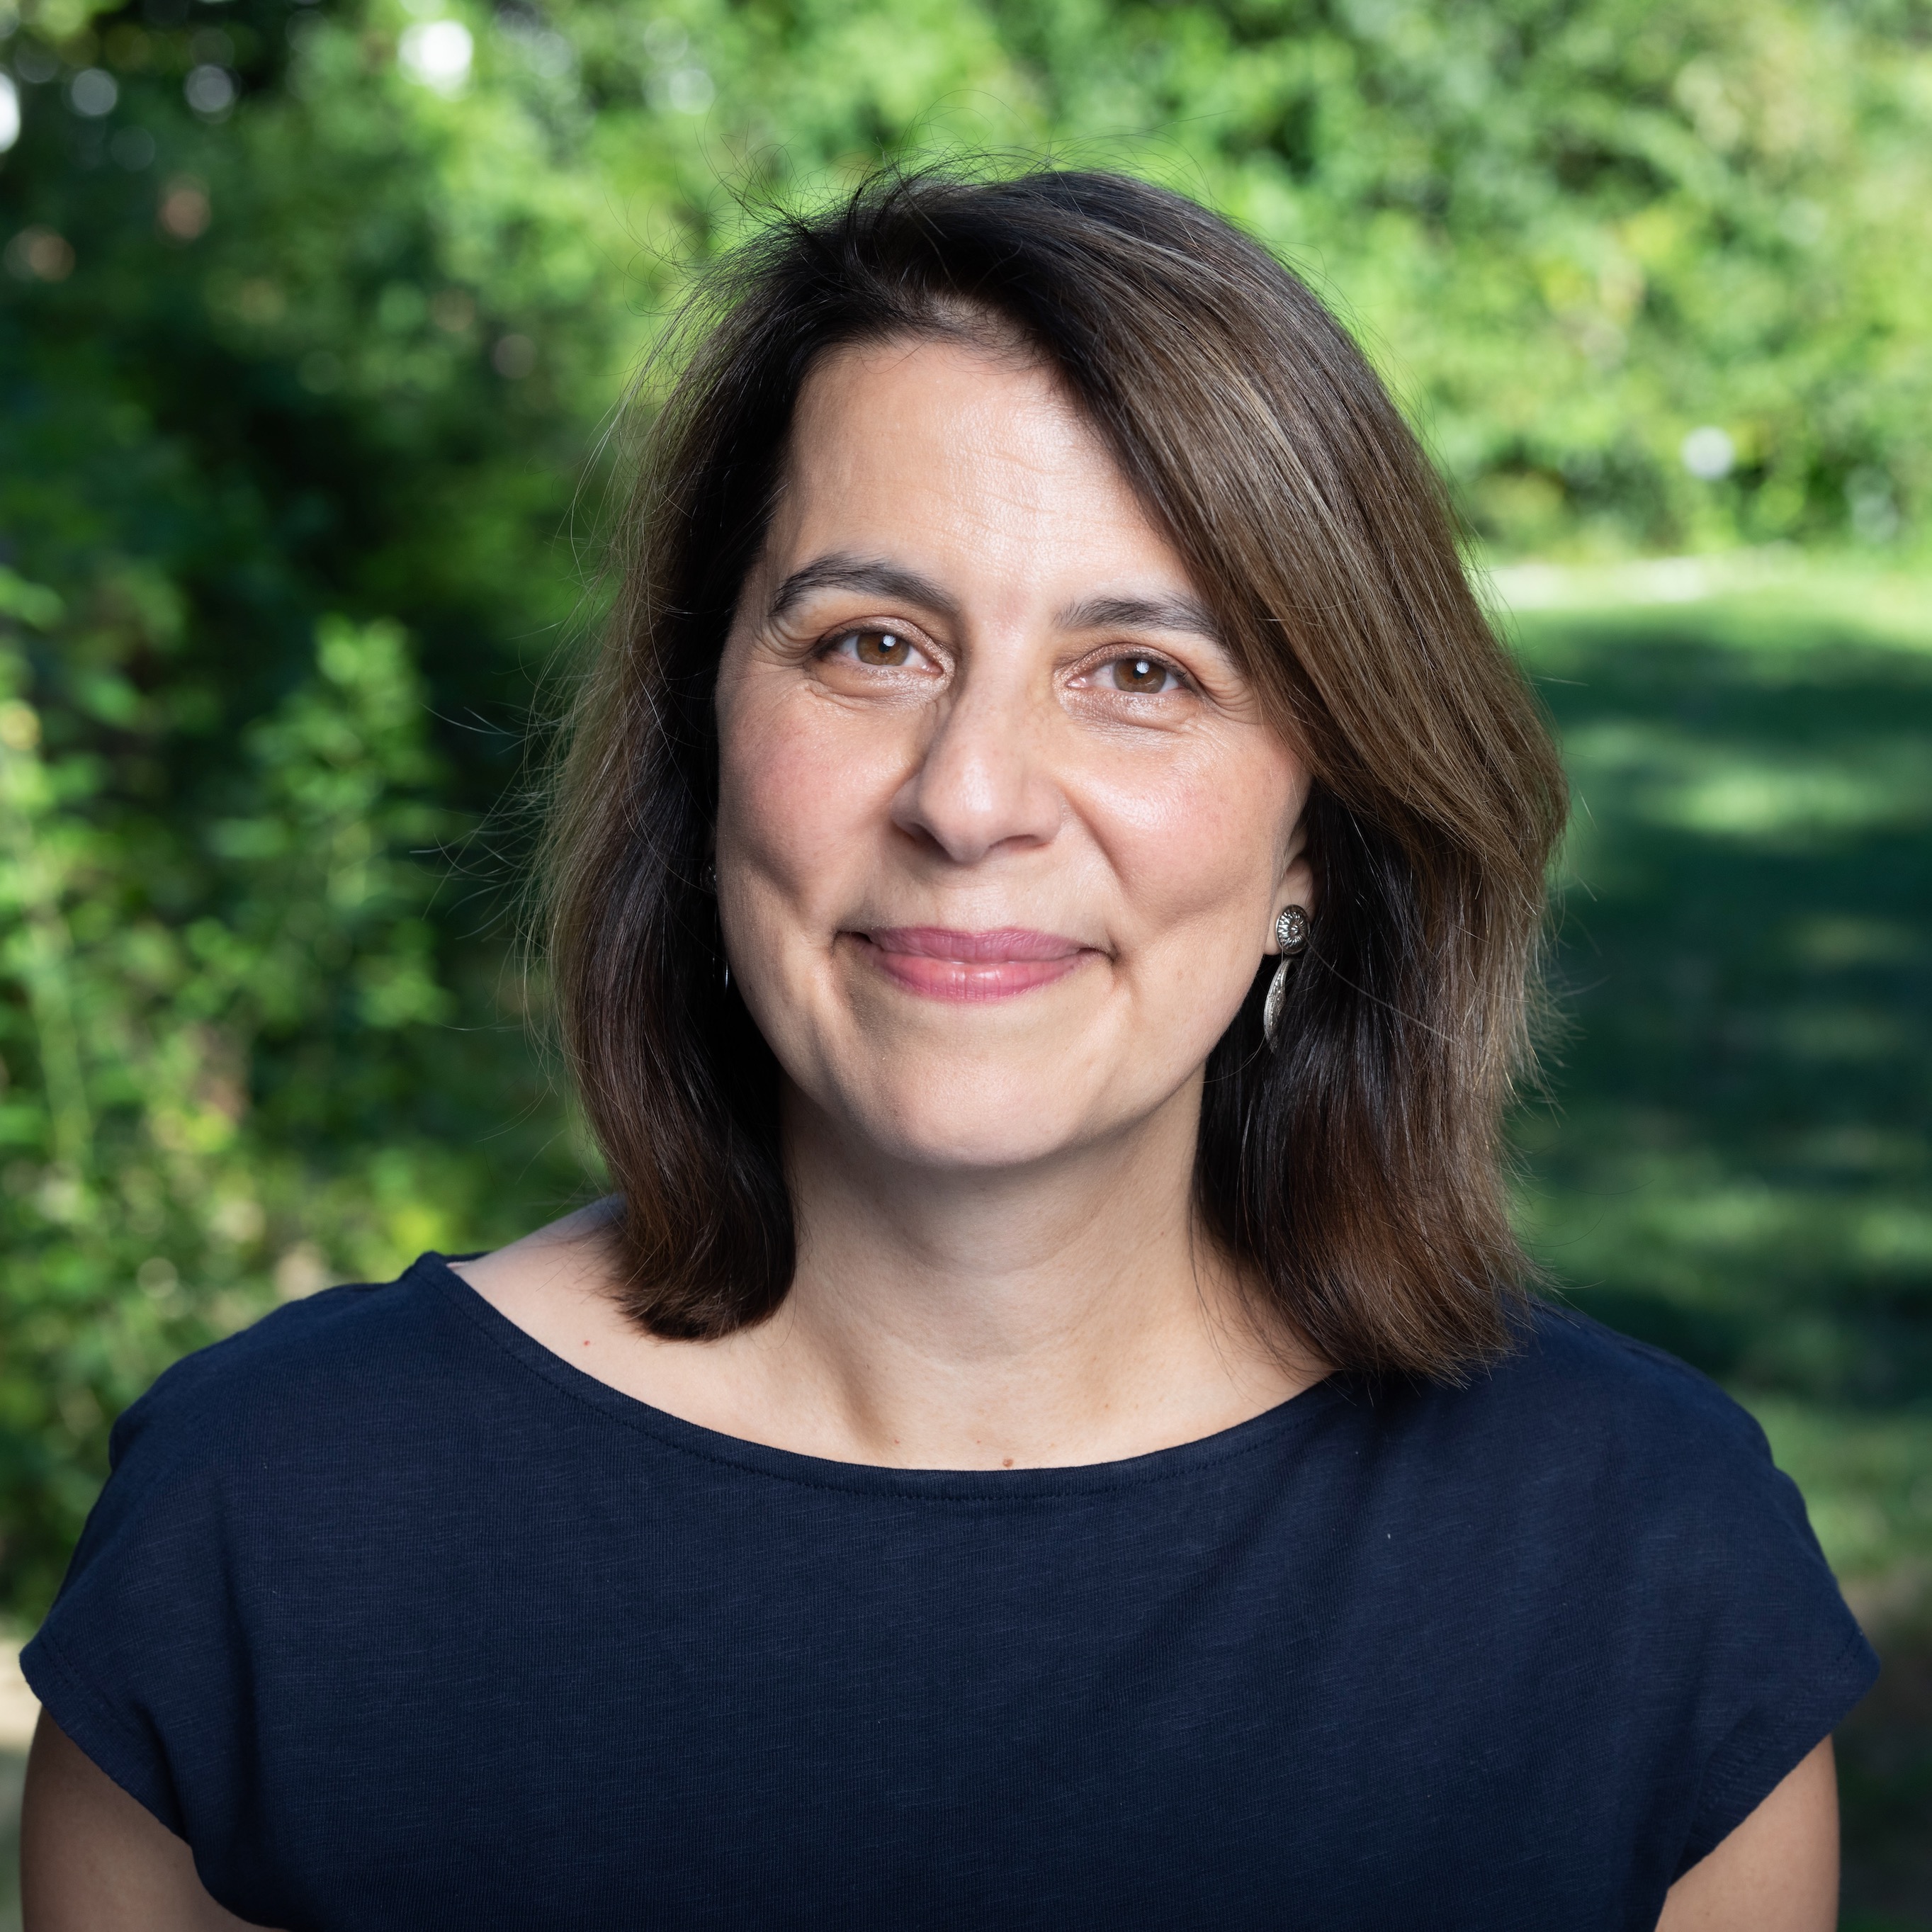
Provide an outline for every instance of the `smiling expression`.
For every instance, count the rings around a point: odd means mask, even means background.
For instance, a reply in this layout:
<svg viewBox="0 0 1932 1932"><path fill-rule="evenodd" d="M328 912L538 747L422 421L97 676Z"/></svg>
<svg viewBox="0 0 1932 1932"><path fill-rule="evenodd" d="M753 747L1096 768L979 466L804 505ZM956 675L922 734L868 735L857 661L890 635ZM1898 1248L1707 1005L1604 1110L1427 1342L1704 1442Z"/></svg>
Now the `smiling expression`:
<svg viewBox="0 0 1932 1932"><path fill-rule="evenodd" d="M924 340L842 350L818 365L801 394L781 496L763 552L740 596L716 688L722 769L716 856L721 916L734 980L797 1093L826 1119L894 1160L970 1167L1016 1166L1106 1139L1172 1106L1196 1108L1204 1060L1246 995L1282 904L1312 901L1298 827L1308 788L1300 764L1262 711L1181 561L1053 376L1013 353Z"/></svg>

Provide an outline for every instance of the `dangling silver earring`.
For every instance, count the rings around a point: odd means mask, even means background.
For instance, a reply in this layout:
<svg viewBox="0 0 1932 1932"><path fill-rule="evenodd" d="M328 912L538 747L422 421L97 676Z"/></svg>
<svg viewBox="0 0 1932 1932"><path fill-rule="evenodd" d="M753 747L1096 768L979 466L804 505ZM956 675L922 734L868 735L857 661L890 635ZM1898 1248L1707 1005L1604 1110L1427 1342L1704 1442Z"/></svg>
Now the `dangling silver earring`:
<svg viewBox="0 0 1932 1932"><path fill-rule="evenodd" d="M1300 905L1289 905L1280 914L1275 923L1275 934L1281 958L1267 994L1263 1016L1264 1038L1270 1051L1278 1050L1280 1017L1286 999L1286 982L1291 962L1306 949L1311 934L1308 913Z"/></svg>

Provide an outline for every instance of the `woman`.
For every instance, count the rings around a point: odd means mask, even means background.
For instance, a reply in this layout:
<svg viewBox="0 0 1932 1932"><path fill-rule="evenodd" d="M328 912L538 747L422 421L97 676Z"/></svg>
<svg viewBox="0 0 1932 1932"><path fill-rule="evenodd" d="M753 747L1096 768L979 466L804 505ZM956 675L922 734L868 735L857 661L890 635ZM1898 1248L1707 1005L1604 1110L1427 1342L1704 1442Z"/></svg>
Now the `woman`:
<svg viewBox="0 0 1932 1932"><path fill-rule="evenodd" d="M1534 708L1469 595L1429 469L1362 358L1303 285L1198 207L1125 179L1050 172L998 184L891 182L756 242L713 289L716 313L653 431L614 626L584 702L555 820L552 958L578 1089L616 1186L610 1200L494 1254L314 1297L172 1370L119 1426L116 1468L26 1668L46 1706L26 1825L30 1928L556 1926L1827 1927L1836 1889L1831 1730L1868 1685L1873 1660L1754 1425L1690 1370L1524 1295L1496 1165L1561 779Z"/></svg>

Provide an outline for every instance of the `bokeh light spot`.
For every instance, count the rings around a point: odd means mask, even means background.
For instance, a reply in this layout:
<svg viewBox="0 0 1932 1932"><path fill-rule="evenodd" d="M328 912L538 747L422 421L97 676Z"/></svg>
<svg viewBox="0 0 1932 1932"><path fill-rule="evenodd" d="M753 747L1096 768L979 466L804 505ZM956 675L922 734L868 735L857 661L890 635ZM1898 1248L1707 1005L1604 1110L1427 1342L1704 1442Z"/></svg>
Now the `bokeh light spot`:
<svg viewBox="0 0 1932 1932"><path fill-rule="evenodd" d="M1700 480L1715 482L1729 475L1736 464L1736 451L1732 439L1722 428L1706 424L1694 429L1685 436L1680 446L1680 458L1685 470Z"/></svg>
<svg viewBox="0 0 1932 1932"><path fill-rule="evenodd" d="M118 100L118 87L112 76L102 68L84 68L74 76L68 86L68 100L74 112L86 118L98 118L110 114Z"/></svg>
<svg viewBox="0 0 1932 1932"><path fill-rule="evenodd" d="M178 240L193 241L206 232L212 220L212 208L206 188L197 178L179 176L170 181L164 189L158 212L158 223L165 232Z"/></svg>
<svg viewBox="0 0 1932 1932"><path fill-rule="evenodd" d="M528 336L512 333L500 338L492 351L491 361L498 374L512 380L521 380L531 374L536 364L536 352L534 344Z"/></svg>
<svg viewBox="0 0 1932 1932"><path fill-rule="evenodd" d="M468 292L459 288L448 288L438 292L430 301L430 317L438 328L454 335L466 332L476 319L476 302Z"/></svg>
<svg viewBox="0 0 1932 1932"><path fill-rule="evenodd" d="M56 231L35 224L20 230L6 246L4 260L8 272L20 280L58 282L65 280L75 267L75 254L70 244Z"/></svg>
<svg viewBox="0 0 1932 1932"><path fill-rule="evenodd" d="M190 70L184 84L184 96L190 107L205 118L222 118L232 110L237 93L233 77L223 68L210 63L198 65Z"/></svg>
<svg viewBox="0 0 1932 1932"><path fill-rule="evenodd" d="M419 22L405 29L399 46L399 59L404 72L412 81L441 93L452 95L460 90L468 80L473 56L473 40L467 28L454 20L436 20Z"/></svg>

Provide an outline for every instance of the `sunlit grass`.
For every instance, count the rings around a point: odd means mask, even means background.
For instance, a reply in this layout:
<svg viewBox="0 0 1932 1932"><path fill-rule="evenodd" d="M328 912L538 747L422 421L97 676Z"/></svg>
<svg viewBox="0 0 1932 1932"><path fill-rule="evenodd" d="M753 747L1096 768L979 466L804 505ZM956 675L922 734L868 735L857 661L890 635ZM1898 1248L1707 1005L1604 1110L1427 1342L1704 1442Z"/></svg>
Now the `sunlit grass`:
<svg viewBox="0 0 1932 1932"><path fill-rule="evenodd" d="M1901 1599L1932 1582L1932 1414L1875 1413L1760 1394L1751 1403L1780 1462L1804 1490L1813 1523L1834 1564L1864 1604L1879 1615L1908 1606Z"/></svg>
<svg viewBox="0 0 1932 1932"><path fill-rule="evenodd" d="M1566 734L1566 754L1574 782L1593 822L1594 794L1614 788L1623 808L1645 823L1693 832L1754 840L1797 838L1807 844L1865 830L1919 824L1932 809L1932 776L1922 739L1911 734L1868 736L1852 761L1840 755L1762 754L1666 724L1618 720L1577 726Z"/></svg>

